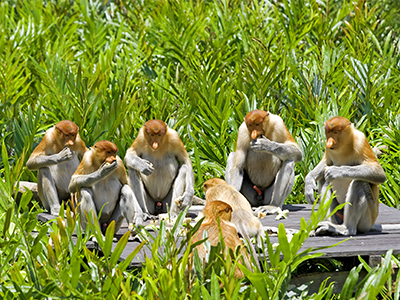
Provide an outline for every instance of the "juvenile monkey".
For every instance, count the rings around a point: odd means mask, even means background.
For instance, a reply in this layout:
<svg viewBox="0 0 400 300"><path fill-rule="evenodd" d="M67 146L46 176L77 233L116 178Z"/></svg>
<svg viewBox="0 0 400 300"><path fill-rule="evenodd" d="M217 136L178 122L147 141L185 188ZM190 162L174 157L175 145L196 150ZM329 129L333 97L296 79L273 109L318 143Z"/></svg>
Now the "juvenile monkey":
<svg viewBox="0 0 400 300"><path fill-rule="evenodd" d="M136 139L128 150L124 159L129 171L130 184L144 212L156 215L167 212L167 204L170 208L170 212L173 217L188 206L191 206L194 193L194 176L191 161L187 152L183 144L176 131L168 127L167 124L160 120L151 120L146 122L140 130Z"/></svg>
<svg viewBox="0 0 400 300"><path fill-rule="evenodd" d="M277 207L282 208L283 203L292 190L294 183L294 170L295 162L301 161L302 157L302 152L297 144L287 129L282 119L277 115L261 110L254 110L246 115L244 121L240 126L238 134L236 152L230 153L227 161L226 174L226 180L228 184L232 185L245 196L250 203L252 207L258 207L255 213L272 213Z"/></svg>
<svg viewBox="0 0 400 300"><path fill-rule="evenodd" d="M205 217L199 229L193 238L193 243L203 239L203 233L205 229L208 234L208 240L212 246L217 246L220 241L219 233L221 232L226 248L224 252L225 256L229 248L235 250L237 246L241 246L241 251L239 252L243 255L244 263L247 268L251 269L250 259L247 251L237 233L235 226L231 223L232 207L226 202L216 200L216 201L207 202L204 211ZM203 244L196 246L200 258L204 260L206 256L206 251ZM236 277L241 278L244 276L242 271L237 266L235 272ZM219 225L217 224L219 219Z"/></svg>
<svg viewBox="0 0 400 300"><path fill-rule="evenodd" d="M67 120L58 123L53 127L47 130L42 140L32 153L26 164L28 170L38 170L37 182L38 186L38 193L43 206L53 215L58 216L60 208L61 201L69 199L70 195L68 191L68 185L73 174L76 170L79 164L79 158L82 158L87 149L84 142L81 139L78 132L79 128L76 124Z"/></svg>
<svg viewBox="0 0 400 300"><path fill-rule="evenodd" d="M97 217L101 210L101 216L99 220L100 227L104 233L108 225L115 220L115 232L117 232L123 221L123 217L127 221L129 230L133 230L133 224L140 225L143 223L143 213L141 207L137 202L129 185L126 170L121 159L117 155L118 149L114 143L107 141L100 141L95 144L94 147L86 152L78 168L73 176L69 185L69 191L72 193L78 193L78 197L81 226L85 231L88 221L85 215L85 211L90 215L93 211Z"/></svg>
<svg viewBox="0 0 400 300"><path fill-rule="evenodd" d="M265 239L265 232L259 219L253 215L252 209L249 203L245 197L232 186L227 184L224 180L217 178L213 178L208 180L202 185L206 196L206 203L219 200L228 203L233 209L231 222L235 225L239 234L250 242L250 236L255 236L257 240L257 244L261 249L262 243L261 237Z"/></svg>
<svg viewBox="0 0 400 300"><path fill-rule="evenodd" d="M325 123L326 145L325 155L319 164L305 177L305 194L307 202L312 204L315 200L313 192L317 190L316 181L318 181L321 195L327 194L327 198L331 198L332 190L336 193L329 211L331 211L339 204L349 202L344 207L343 214L339 213L333 215L329 221L321 222L316 231L317 235L331 234L340 235L353 235L359 232L368 232L374 224L378 215L379 205L379 184L384 182L386 178L385 173L371 149L369 144L364 134L355 128L349 120L343 117L335 117L330 119ZM333 185L331 189L327 190L329 184Z"/></svg>

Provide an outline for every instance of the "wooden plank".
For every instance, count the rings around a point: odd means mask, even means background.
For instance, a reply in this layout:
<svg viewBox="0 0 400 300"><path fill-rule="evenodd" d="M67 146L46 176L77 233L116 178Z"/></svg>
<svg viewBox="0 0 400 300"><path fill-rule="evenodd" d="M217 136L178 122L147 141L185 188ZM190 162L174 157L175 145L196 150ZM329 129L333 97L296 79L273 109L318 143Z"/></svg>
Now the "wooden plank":
<svg viewBox="0 0 400 300"><path fill-rule="evenodd" d="M389 249L393 249L393 254L400 254L400 229L396 230L385 230L382 232L370 232L366 234L361 234L351 237L335 236L313 237L309 237L300 250L330 246L341 241L346 241L341 244L332 248L320 250L316 251L324 253L323 257L351 257L360 255L365 256L385 254ZM288 218L281 220L275 220L276 215L270 215L261 220L262 224L269 227L278 227L280 223L284 224L285 228L296 229L300 229L300 220L302 217L307 221L311 215L312 206L308 204L301 204L297 205L285 205L284 208L289 210ZM400 224L400 211L394 208L388 207L380 203L380 211L377 222L384 224ZM132 261L131 266L135 266L139 267L144 260L146 256L151 256L151 250L144 246L137 256ZM130 241L122 253L121 260L125 259L140 243L139 241ZM38 214L38 219L43 222L51 221L55 218L47 213ZM193 219L203 207L201 206L193 206L190 210L190 215ZM125 222L116 235L120 236L127 231L127 225ZM97 243L90 243L87 245L89 249L97 249ZM271 236L270 240L273 244L278 242L277 236ZM113 249L114 249L117 243L113 243Z"/></svg>

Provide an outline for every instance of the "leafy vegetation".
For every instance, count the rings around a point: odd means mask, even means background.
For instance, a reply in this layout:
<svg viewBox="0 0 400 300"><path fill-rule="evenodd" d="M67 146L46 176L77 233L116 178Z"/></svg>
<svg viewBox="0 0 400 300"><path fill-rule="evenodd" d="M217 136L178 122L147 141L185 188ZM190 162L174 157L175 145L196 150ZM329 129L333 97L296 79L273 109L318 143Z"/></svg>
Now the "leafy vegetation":
<svg viewBox="0 0 400 300"><path fill-rule="evenodd" d="M195 174L197 195L202 197L201 184L209 177L223 177L227 155L235 149L237 130L245 114L252 109L264 109L280 115L303 150L304 160L296 166L296 181L288 203L304 203L304 177L320 161L324 148L323 122L337 114L350 119L366 134L372 146L389 147L379 159L387 175L387 180L381 187L380 201L390 206L400 208L400 101L400 40L399 3L392 0L294 0L250 1L120 0L30 1L2 0L0 4L0 141L2 145L0 192L0 233L0 292L3 298L30 298L61 297L86 298L90 293L99 298L165 298L170 284L174 284L173 296L185 298L190 290L194 298L242 297L254 299L265 293L275 299L286 297L287 283L282 276L290 274L299 263L298 248L281 232L279 250L263 249L271 257L279 257L280 252L286 259L262 266L267 272L245 281L233 279L228 260L219 260L220 269L196 270L196 276L183 283L187 261L186 250L180 248L164 257L153 255L140 272L127 271L128 262L117 262L110 250L110 239L100 246L105 256L100 258L85 249L89 234L72 241L72 232L80 229L74 216L65 223L41 224L36 221L37 206L28 209L29 193L24 196L17 207L11 198L14 183L23 180L36 181L36 174L25 169L25 162L47 128L65 118L78 124L82 138L89 147L102 138L115 142L122 158L145 120L160 118L178 131L191 157ZM399 285L390 283L390 252L381 268L370 270L368 279L357 288L356 297L363 294L367 285L373 282L376 294L389 295L393 285L399 295ZM354 270L340 299L350 298L360 266ZM331 286L321 286L320 298L329 298ZM155 240L156 249L168 240L174 248L174 238L167 236L166 240ZM175 272L167 272L171 261L178 266ZM270 289L271 284L279 286L280 293ZM120 240L120 250L124 247L125 237ZM226 283L220 291L218 280Z"/></svg>

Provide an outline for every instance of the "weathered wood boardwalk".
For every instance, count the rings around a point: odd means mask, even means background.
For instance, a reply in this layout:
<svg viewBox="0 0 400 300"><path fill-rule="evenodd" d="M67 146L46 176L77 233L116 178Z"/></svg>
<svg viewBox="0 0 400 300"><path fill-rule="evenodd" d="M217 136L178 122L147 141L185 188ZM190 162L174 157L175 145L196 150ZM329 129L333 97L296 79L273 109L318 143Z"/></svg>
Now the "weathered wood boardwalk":
<svg viewBox="0 0 400 300"><path fill-rule="evenodd" d="M360 234L353 236L348 240L335 247L321 250L324 254L323 257L341 257L372 256L384 254L390 249L393 249L393 254L400 254L400 210L388 207L380 203L380 211L377 222L383 225L383 232L371 232L364 234ZM289 211L287 219L275 221L276 215L270 215L261 220L263 226L270 227L278 227L280 223L284 224L286 229L300 229L300 221L302 217L307 221L311 215L311 210L312 206L307 204L301 204L297 205L285 205L283 209L288 209ZM323 237L309 237L303 246L303 250L311 247L315 248L332 245L349 238L340 236L325 236ZM146 256L151 256L151 252L144 246L131 263L131 266L140 266ZM121 260L125 259L139 244L139 241L133 241L128 243L121 255ZM123 225L117 234L118 237L127 231L127 226ZM196 214L202 207L193 207L190 210L192 216ZM40 214L38 218L44 221L50 217L48 214ZM272 236L270 237L271 243L277 243L279 238ZM97 249L96 244L92 243L87 247ZM113 248L117 243L115 242Z"/></svg>

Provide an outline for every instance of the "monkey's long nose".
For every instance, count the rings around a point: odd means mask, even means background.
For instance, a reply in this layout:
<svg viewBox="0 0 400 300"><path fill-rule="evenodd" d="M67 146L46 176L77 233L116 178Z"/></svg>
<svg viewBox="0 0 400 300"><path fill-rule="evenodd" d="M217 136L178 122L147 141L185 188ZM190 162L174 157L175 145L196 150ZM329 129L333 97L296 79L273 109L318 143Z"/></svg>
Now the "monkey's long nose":
<svg viewBox="0 0 400 300"><path fill-rule="evenodd" d="M251 139L254 140L258 137L258 133L257 130L253 130L251 134Z"/></svg>
<svg viewBox="0 0 400 300"><path fill-rule="evenodd" d="M65 147L72 147L74 144L75 143L71 140L70 140L65 143Z"/></svg>
<svg viewBox="0 0 400 300"><path fill-rule="evenodd" d="M333 149L335 145L335 142L333 138L331 137L329 138L328 139L326 143L326 147L330 149Z"/></svg>
<svg viewBox="0 0 400 300"><path fill-rule="evenodd" d="M153 142L152 146L154 150L155 148L155 151L158 147L159 146L157 142Z"/></svg>

